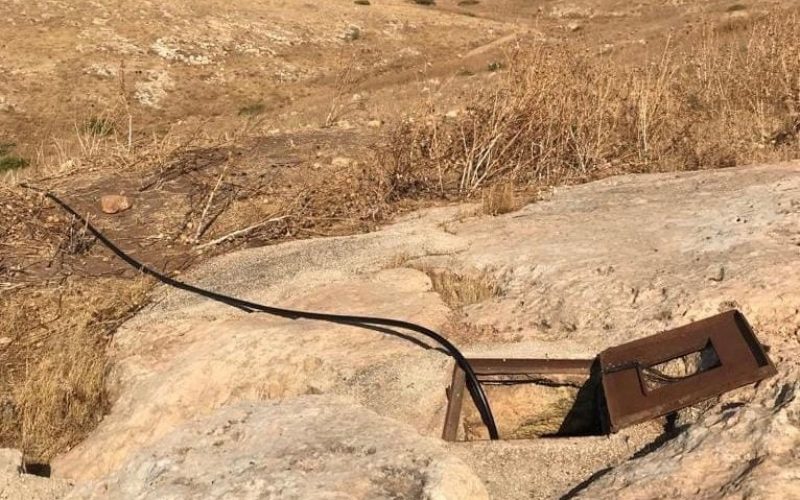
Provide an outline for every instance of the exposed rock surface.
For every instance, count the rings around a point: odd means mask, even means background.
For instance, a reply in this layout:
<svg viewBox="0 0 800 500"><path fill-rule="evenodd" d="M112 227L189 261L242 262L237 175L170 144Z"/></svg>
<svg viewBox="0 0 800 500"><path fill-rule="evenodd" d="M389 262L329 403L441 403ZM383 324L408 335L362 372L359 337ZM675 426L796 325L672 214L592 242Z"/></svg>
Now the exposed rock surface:
<svg viewBox="0 0 800 500"><path fill-rule="evenodd" d="M71 477L99 477L122 464L133 451L157 441L185 421L233 402L283 398L306 394L331 393L349 395L359 402L413 425L422 431L435 429L441 422L447 378L447 357L436 351L425 351L404 340L372 331L307 321L278 320L260 315L249 315L217 320L196 311L191 319L168 324L151 338L152 330L126 332L127 340L120 339L120 378L119 397L112 412L93 436L57 464L57 469ZM407 269L382 271L368 278L351 280L345 285L333 278L321 289L309 284L302 299L282 301L293 306L322 309L326 303L347 300L353 312L414 316L425 323L440 324L445 321L447 310L433 291L425 291L430 284L423 273Z"/></svg>
<svg viewBox="0 0 800 500"><path fill-rule="evenodd" d="M23 457L21 451L10 449L0 449L0 500L24 500L37 499L46 500L62 498L69 490L70 486L66 481L57 481L31 475L24 473Z"/></svg>
<svg viewBox="0 0 800 500"><path fill-rule="evenodd" d="M433 290L422 265L488 272L496 277L503 294L464 308L464 320L472 326L451 335L471 355L590 357L605 348L736 307L746 314L763 342L768 344L782 374L756 387L732 392L673 440L659 448L644 448L656 436L640 429L610 437L531 441L493 445L477 443L448 445L453 454L471 464L494 498L550 498L574 490L589 497L723 497L727 495L778 497L800 473L796 452L798 425L795 397L800 303L800 163L714 171L619 177L558 191L549 199L501 217L472 216L464 207L440 208L412 215L374 234L296 242L235 253L212 261L186 278L207 287L262 302L301 308L399 317L438 328L448 323L450 311ZM451 363L437 350L425 350L397 336L342 326L250 315L166 288L157 304L127 324L116 337L116 401L111 412L88 440L54 463L55 474L80 480L121 477L119 471L144 466L148 452L174 460L169 449L198 429L195 417L221 418L233 404L316 394L336 394L433 437L440 434ZM580 488L576 486L602 470L619 465L640 450L638 457ZM200 445L192 453L197 465L214 451ZM287 441L285 453L302 455L303 440L294 449ZM280 405L253 411L278 416ZM263 474L278 474L278 469L267 467Z"/></svg>
<svg viewBox="0 0 800 500"><path fill-rule="evenodd" d="M460 499L489 499L484 486L463 462L448 455L442 443L434 439L422 437L409 427L349 403L322 396L306 396L277 403L255 403L232 406L215 413L213 417L190 423L132 457L123 468L101 482L87 485L74 491L71 498L235 498L240 499L279 498L284 499L333 498Z"/></svg>
<svg viewBox="0 0 800 500"><path fill-rule="evenodd" d="M697 423L656 451L618 467L602 477L581 493L580 498L637 499L668 498L684 498L713 499L720 498L777 499L800 498L800 397L800 372L795 366L784 371L783 376L762 383L753 401L747 391L739 391L738 396L726 396L718 407L709 412ZM799 353L795 348L793 357L780 360L784 366L795 364Z"/></svg>

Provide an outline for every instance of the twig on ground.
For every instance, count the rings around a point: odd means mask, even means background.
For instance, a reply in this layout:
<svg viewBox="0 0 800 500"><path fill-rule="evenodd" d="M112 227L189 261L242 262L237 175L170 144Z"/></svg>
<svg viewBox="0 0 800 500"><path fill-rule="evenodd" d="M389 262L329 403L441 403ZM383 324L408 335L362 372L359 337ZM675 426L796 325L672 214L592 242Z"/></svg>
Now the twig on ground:
<svg viewBox="0 0 800 500"><path fill-rule="evenodd" d="M209 242L195 247L198 250L204 249L216 245L234 238L248 233L254 230L265 226L269 224L281 221L291 217L290 214L278 217L272 218L233 232Z"/></svg>
<svg viewBox="0 0 800 500"><path fill-rule="evenodd" d="M212 219L208 224L204 224L205 219L212 204L216 193L220 186L227 171L228 163L226 163L214 187L210 193L207 202L199 220L193 243L198 243L200 239L210 225L215 219Z"/></svg>

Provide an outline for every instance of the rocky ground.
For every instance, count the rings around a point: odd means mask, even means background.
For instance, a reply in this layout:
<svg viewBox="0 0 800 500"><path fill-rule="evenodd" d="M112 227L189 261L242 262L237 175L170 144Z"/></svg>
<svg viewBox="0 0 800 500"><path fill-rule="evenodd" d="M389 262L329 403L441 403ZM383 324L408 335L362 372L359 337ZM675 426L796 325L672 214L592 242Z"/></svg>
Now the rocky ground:
<svg viewBox="0 0 800 500"><path fill-rule="evenodd" d="M40 354L61 349L52 337L83 328L111 345L107 396L98 397L102 422L89 413L64 441L52 440L41 465L13 450L0 450L0 498L574 498L800 498L798 387L800 328L800 163L792 162L712 171L619 176L583 185L521 193L536 201L506 215L488 216L485 206L380 193L372 154L393 124L416 108L455 118L474 89L490 88L513 52L536 44L565 45L625 66L661 54L664 47L692 43L678 34L699 27L718 33L745 32L749 23L782 2L576 0L571 2L438 0L433 6L402 0L331 0L321 4L299 0L105 1L9 0L0 4L6 22L0 36L0 162L19 154L31 167L0 175L0 298L5 311L29 315L31 326L0 334L0 383L26 372ZM613 435L484 441L475 421L463 422L455 444L440 440L453 361L425 339L403 331L375 330L249 314L165 287L156 287L146 308L116 328L145 303L146 283L130 290L133 274L40 196L12 185L22 178L57 191L136 257L203 287L268 304L303 309L393 317L440 329L470 356L591 358L604 349L734 308L744 311L779 370L778 376L680 413L671 425L660 419ZM511 435L534 418L544 429L556 425L574 388L540 386L521 395L490 388L502 433ZM103 195L124 195L128 208L103 214ZM57 390L72 381L50 373L53 399L77 393ZM0 392L0 419L16 410ZM245 238L223 238L265 220ZM105 357L94 368L105 376Z"/></svg>
<svg viewBox="0 0 800 500"><path fill-rule="evenodd" d="M66 481L46 479L26 472L22 453L16 450L2 449L0 453L0 495L5 499L18 499L33 498L45 500L52 500L63 498L70 490L70 484Z"/></svg>
<svg viewBox="0 0 800 500"><path fill-rule="evenodd" d="M436 440L441 431L451 361L438 350L424 349L395 334L246 314L178 291L161 289L157 303L123 326L115 340L115 402L110 413L86 441L53 463L53 476L71 481L75 497L194 495L299 498L322 494L338 497L467 498L550 498L573 494L591 498L722 497L787 498L795 494L798 473L793 452L800 438L796 404L800 285L792 273L800 256L800 164L793 163L710 172L625 176L556 191L551 198L497 218L472 215L469 207L439 208L411 215L380 231L364 235L297 242L233 253L210 261L187 276L192 282L254 300L298 308L392 316L442 328L452 312L432 288L426 265L463 272L480 269L494 276L502 292L463 310L472 326L491 326L494 335L473 339L465 330L452 335L472 355L588 358L605 348L736 307L746 314L778 367L778 377L724 395L713 406L683 421L676 436L663 434L658 426L639 426L612 436L445 444Z"/></svg>

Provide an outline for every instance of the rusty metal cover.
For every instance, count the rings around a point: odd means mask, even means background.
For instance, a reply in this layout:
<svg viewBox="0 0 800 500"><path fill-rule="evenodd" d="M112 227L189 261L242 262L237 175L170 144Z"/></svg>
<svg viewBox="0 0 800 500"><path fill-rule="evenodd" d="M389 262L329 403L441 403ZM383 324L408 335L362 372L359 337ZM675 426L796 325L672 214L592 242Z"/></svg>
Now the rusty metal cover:
<svg viewBox="0 0 800 500"><path fill-rule="evenodd" d="M734 389L767 378L777 373L775 368L744 316L739 311L730 311L689 325L605 350L595 359L469 359L480 383L489 383L497 377L534 381L537 377L555 374L584 376L588 378L599 377L600 384L587 384L600 395L597 411L598 426L604 433L615 432L625 427L663 416ZM443 434L444 440L455 441L461 414L465 388L464 372L455 364L448 396L448 403ZM697 361L691 373L677 376L665 372L663 366L688 357L695 357Z"/></svg>
<svg viewBox="0 0 800 500"><path fill-rule="evenodd" d="M599 355L603 391L605 396L607 428L610 432L676 411L731 390L776 375L776 370L742 313L738 311L730 311L719 315L666 332L608 349ZM659 372L657 367L672 360L693 354L700 353L714 360L711 364L690 375L682 377L670 377ZM658 378L660 383L654 384L647 379Z"/></svg>

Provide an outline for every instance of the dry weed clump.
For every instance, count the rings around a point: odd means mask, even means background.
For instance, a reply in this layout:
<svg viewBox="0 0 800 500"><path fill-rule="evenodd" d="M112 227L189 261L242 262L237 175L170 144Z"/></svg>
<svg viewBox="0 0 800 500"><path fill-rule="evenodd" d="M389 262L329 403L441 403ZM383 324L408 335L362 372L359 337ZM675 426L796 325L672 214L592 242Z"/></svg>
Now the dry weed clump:
<svg viewBox="0 0 800 500"><path fill-rule="evenodd" d="M482 201L482 212L488 215L494 216L512 212L520 208L520 202L515 193L513 183L502 183L493 186L484 193Z"/></svg>
<svg viewBox="0 0 800 500"><path fill-rule="evenodd" d="M516 54L499 85L476 95L465 112L454 119L432 114L414 117L400 125L382 155L396 194L445 193L473 194L498 181L527 185L550 185L583 181L615 173L727 167L750 162L797 157L800 126L800 46L794 42L800 37L800 21L797 16L774 16L754 21L748 31L729 33L707 28L690 36L691 51L681 51L669 43L660 58L638 67L623 67L606 59L573 52L561 46L540 46L527 53Z"/></svg>
<svg viewBox="0 0 800 500"><path fill-rule="evenodd" d="M106 348L112 332L130 315L144 305L151 283L141 280L106 279L69 279L49 289L28 289L0 292L0 330L2 337L0 354L0 446L21 448L29 461L46 463L57 453L64 451L78 442L95 427L108 408L106 381L109 369Z"/></svg>
<svg viewBox="0 0 800 500"><path fill-rule="evenodd" d="M430 277L433 289L438 293L444 302L454 309L458 309L471 304L475 304L499 295L501 291L495 279L487 273L483 272L465 273L461 274L449 270L422 265L419 269Z"/></svg>

